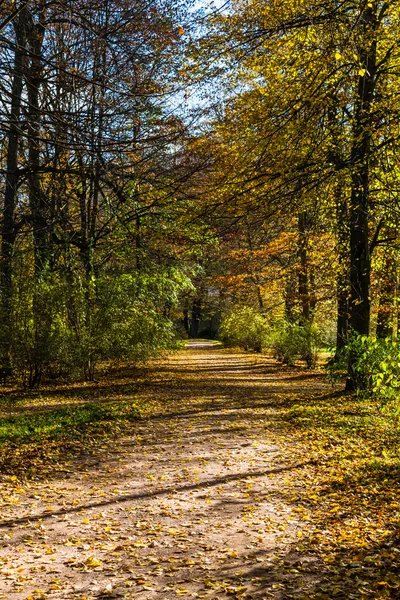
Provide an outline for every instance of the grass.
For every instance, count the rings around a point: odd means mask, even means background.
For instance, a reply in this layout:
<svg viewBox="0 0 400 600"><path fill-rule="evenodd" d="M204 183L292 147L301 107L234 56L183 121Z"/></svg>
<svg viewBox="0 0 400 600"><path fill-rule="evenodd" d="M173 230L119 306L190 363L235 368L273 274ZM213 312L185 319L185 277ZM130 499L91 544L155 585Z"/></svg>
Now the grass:
<svg viewBox="0 0 400 600"><path fill-rule="evenodd" d="M121 402L109 405L90 403L83 406L73 406L60 409L11 416L3 420L0 425L0 447L6 443L31 443L49 441L75 439L82 434L110 431L117 424L124 424L140 417L143 412L138 404L133 402Z"/></svg>
<svg viewBox="0 0 400 600"><path fill-rule="evenodd" d="M71 387L71 389L51 389L23 394L10 391L10 396L1 398L0 443L0 473L11 474L20 479L45 477L58 469L62 470L65 462L69 457L91 452L100 445L109 443L115 435L123 434L130 426L132 422L143 417L152 404L135 394L136 385L127 385L124 378L122 381L104 381L102 386Z"/></svg>

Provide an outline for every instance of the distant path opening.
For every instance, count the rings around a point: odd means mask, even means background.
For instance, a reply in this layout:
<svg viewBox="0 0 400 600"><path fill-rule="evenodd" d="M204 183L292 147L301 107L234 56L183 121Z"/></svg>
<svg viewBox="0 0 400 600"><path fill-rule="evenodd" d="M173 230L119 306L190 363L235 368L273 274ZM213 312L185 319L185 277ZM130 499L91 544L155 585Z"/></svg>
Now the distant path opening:
<svg viewBox="0 0 400 600"><path fill-rule="evenodd" d="M187 343L186 347L189 349L205 349L214 348L218 346L218 345L211 341L189 340Z"/></svg>

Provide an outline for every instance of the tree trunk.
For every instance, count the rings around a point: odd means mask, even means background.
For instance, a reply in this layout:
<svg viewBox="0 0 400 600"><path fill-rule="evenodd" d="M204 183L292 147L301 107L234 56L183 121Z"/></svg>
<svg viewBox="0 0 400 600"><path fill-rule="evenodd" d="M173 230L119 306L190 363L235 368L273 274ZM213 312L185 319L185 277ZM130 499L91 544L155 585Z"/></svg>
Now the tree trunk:
<svg viewBox="0 0 400 600"><path fill-rule="evenodd" d="M296 275L293 273L289 273L286 278L285 288L284 292L285 312L285 316L286 320L290 323L294 323L296 320L296 294L297 290L296 279Z"/></svg>
<svg viewBox="0 0 400 600"><path fill-rule="evenodd" d="M343 193L343 185L338 183L335 190L336 202L337 243L338 253L338 273L336 283L337 307L337 324L336 347L335 357L338 358L341 351L347 343L349 330L349 245L348 214L347 203Z"/></svg>
<svg viewBox="0 0 400 600"><path fill-rule="evenodd" d="M198 338L199 333L199 329L201 318L201 299L194 299L192 307L192 313L190 325L190 338Z"/></svg>
<svg viewBox="0 0 400 600"><path fill-rule="evenodd" d="M309 278L308 249L308 245L307 234L309 226L309 217L307 211L303 211L299 216L298 221L298 232L299 236L298 241L298 256L299 260L298 279L298 289L301 312L301 316L300 318L301 324L309 323L311 314L310 309Z"/></svg>
<svg viewBox="0 0 400 600"><path fill-rule="evenodd" d="M40 175L40 154L41 150L40 133L42 116L40 106L40 95L42 80L42 48L44 36L44 27L40 21L43 12L40 11L38 23L34 23L32 14L30 20L28 35L28 45L30 56L30 63L26 73L26 80L29 105L28 112L28 147L29 169L28 177L29 191L29 200L33 233L35 270L36 279L40 280L48 266L50 249L49 244L49 229L48 208L45 196L41 186Z"/></svg>
<svg viewBox="0 0 400 600"><path fill-rule="evenodd" d="M43 1L38 4L38 19L35 23L33 14L29 11L29 23L27 29L27 45L29 52L29 63L25 71L28 101L28 178L30 214L33 238L35 282L33 294L34 346L34 353L31 358L30 366L29 387L33 388L39 385L42 377L44 367L51 358L50 351L50 342L52 318L51 306L44 283L47 275L50 262L51 245L49 209L46 197L42 188L40 171L41 167L41 139L42 113L40 103L40 97L42 89L42 53L45 29L43 23L45 7Z"/></svg>
<svg viewBox="0 0 400 600"><path fill-rule="evenodd" d="M186 332L189 336L190 331L189 316L189 312L187 308L184 308L183 313L183 325Z"/></svg>
<svg viewBox="0 0 400 600"><path fill-rule="evenodd" d="M376 33L379 24L376 15L376 5L371 4L366 7L360 19L360 26L362 30L362 44L359 49L359 53L363 67L363 74L359 76L357 94L354 102L355 108L351 157L352 172L351 177L351 193L349 222L350 228L350 304L349 309L351 331L357 334L368 336L370 331L370 260L369 237L369 190L371 143L371 106L375 92L376 78L376 56L377 52ZM350 355L348 367L348 379L346 385L346 390L362 389L368 386L368 381L360 381L353 368L356 357Z"/></svg>
<svg viewBox="0 0 400 600"><path fill-rule="evenodd" d="M375 9L371 5L365 9L361 20L366 47L360 49L360 54L365 72L359 79L355 108L353 135L353 143L351 155L352 173L351 182L350 225L350 324L353 332L363 335L369 335L370 321L370 262L369 239L369 189L371 142L371 105L374 96L376 81L376 59L377 47L376 40L369 41L371 35L377 27Z"/></svg>
<svg viewBox="0 0 400 600"><path fill-rule="evenodd" d="M352 331L361 335L369 335L370 325L370 265L368 216L369 212L368 201L368 168L366 165L359 173L359 177L354 178L351 203L350 228L350 256L351 260L350 271L350 322Z"/></svg>
<svg viewBox="0 0 400 600"><path fill-rule="evenodd" d="M12 266L13 252L16 234L15 223L15 212L18 183L18 148L21 135L20 124L23 84L24 59L26 52L26 9L23 9L14 21L14 26L16 37L10 118L9 125L5 187L3 215L3 228L2 235L0 272L2 329L0 357L3 364L10 362L10 356L12 336L10 315L12 311Z"/></svg>

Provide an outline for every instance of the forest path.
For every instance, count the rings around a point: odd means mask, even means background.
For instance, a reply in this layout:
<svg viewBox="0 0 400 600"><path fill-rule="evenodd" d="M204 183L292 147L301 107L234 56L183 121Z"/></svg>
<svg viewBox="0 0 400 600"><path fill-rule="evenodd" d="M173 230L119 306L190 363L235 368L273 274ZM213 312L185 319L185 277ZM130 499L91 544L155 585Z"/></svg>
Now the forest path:
<svg viewBox="0 0 400 600"><path fill-rule="evenodd" d="M146 417L133 422L130 431L98 445L91 454L58 460L63 464L45 479L16 484L2 511L0 534L0 598L84 600L106 598L170 599L175 598L289 598L314 581L312 559L308 575L300 571L295 545L308 523L301 519L294 503L288 502L288 474L299 465L295 449L289 442L289 451L282 446L282 438L275 432L274 423L278 419L277 408L288 396L304 389L304 379L309 378L313 392L327 389L321 378L291 368L284 371L265 357L229 352L214 345L186 349L148 368L150 383L134 394L150 402L151 409Z"/></svg>

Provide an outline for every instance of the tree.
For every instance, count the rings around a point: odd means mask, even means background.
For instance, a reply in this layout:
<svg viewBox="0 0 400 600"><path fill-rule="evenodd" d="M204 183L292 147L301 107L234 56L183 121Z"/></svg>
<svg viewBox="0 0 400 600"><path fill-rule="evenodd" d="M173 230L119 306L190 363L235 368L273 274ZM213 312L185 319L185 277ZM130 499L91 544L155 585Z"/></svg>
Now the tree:
<svg viewBox="0 0 400 600"><path fill-rule="evenodd" d="M2 153L7 163L2 171L4 196L2 231L1 277L3 318L10 313L12 326L4 336L3 361L11 352L11 362L28 372L27 381L30 386L38 384L44 370L52 363L79 350L74 358L92 378L95 359L110 353L97 334L109 335L118 328L105 304L111 299L105 288L116 289L116 301L126 307L128 289L134 294L133 305L143 311L146 304L140 286L148 295L148 319L159 333L161 346L167 338L157 318L169 323L165 308L177 292L189 284L184 268L171 275L170 286L161 283L169 270L178 267L171 257L160 265L152 255L158 242L155 233L163 229L169 235L177 202L183 201L182 187L193 169L183 156L188 135L180 117L170 113L174 98L185 22L191 19L186 2L171 5L163 1L102 0L98 2L54 3L28 1L16 7L3 5L1 21L6 36L1 52L5 93L2 98L2 122L7 133L0 138ZM150 343L156 351L158 342L153 336ZM130 336L132 344L141 345L140 340ZM159 286L160 298L152 292Z"/></svg>
<svg viewBox="0 0 400 600"><path fill-rule="evenodd" d="M338 351L347 338L347 314L352 333L360 335L370 334L370 302L371 254L380 243L383 224L387 219L395 220L396 207L386 201L395 188L389 186L383 191L382 180L388 183L388 173L393 171L394 162L390 155L398 140L398 105L393 86L398 78L398 47L396 42L399 23L399 9L394 2L329 2L322 5L311 1L301 4L278 2L266 5L255 0L232 3L232 10L211 19L211 36L204 38L202 50L220 58L216 62L218 75L226 81L226 114L230 124L229 150L241 149L230 163L236 187L230 199L243 198L243 205L257 194L256 210L262 201L269 207L278 205L282 213L299 216L300 229L311 196L318 197L318 213L324 217L326 231L336 232L340 265L336 264L338 275ZM301 296L308 297L304 265L300 273ZM302 312L308 315L309 309L305 301ZM304 246L299 258L305 262ZM350 375L349 386L355 386Z"/></svg>

